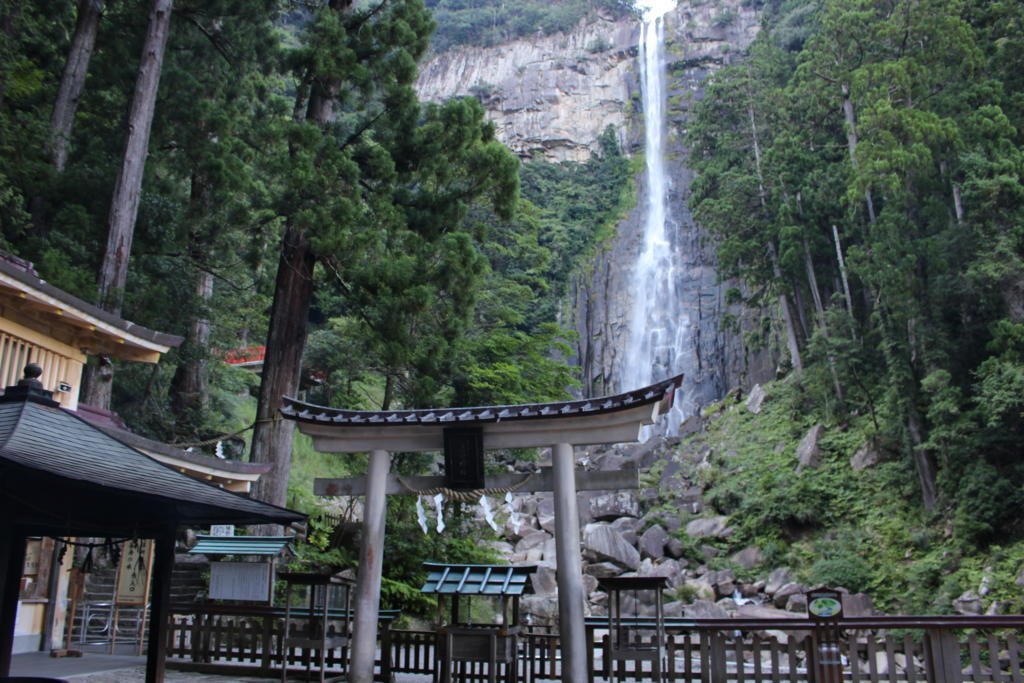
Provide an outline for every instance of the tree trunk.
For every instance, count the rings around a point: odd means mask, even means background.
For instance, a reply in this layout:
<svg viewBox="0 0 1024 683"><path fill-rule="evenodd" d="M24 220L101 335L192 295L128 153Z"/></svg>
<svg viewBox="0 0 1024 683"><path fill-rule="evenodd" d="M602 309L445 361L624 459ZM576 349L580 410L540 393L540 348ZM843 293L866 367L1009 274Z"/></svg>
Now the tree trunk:
<svg viewBox="0 0 1024 683"><path fill-rule="evenodd" d="M841 89L843 100L843 109L846 125L848 149L852 165L855 171L857 167L856 152L858 141L856 130L854 109L850 94L849 87L843 83ZM871 189L865 189L865 199L870 223L873 225L876 223L876 216Z"/></svg>
<svg viewBox="0 0 1024 683"><path fill-rule="evenodd" d="M194 277L194 287L195 305L182 351L184 356L177 368L171 385L171 408L180 432L186 432L193 436L198 436L196 429L199 426L202 414L207 405L209 353L209 342L211 331L211 325L207 316L209 303L213 293L214 278L210 272L197 270Z"/></svg>
<svg viewBox="0 0 1024 683"><path fill-rule="evenodd" d="M116 314L120 314L141 190L142 181L163 59L170 31L172 0L154 0L149 20L128 121L128 132L122 159L122 165L115 186L108 219L108 238L99 277L99 300L104 309Z"/></svg>
<svg viewBox="0 0 1024 683"><path fill-rule="evenodd" d="M786 331L787 344L793 369L800 371L803 369L799 345L799 339L793 312L788 296L781 292L778 296L779 305ZM774 276L781 287L783 283L782 275L778 260L776 248L773 243L768 243L768 249Z"/></svg>
<svg viewBox="0 0 1024 683"><path fill-rule="evenodd" d="M253 497L281 507L286 504L294 421L282 419L279 411L281 396L297 394L301 372L301 365L307 333L307 316L313 293L313 273L316 257L303 229L289 222L283 237L268 334L250 461L272 463L272 470L261 477L254 487ZM318 79L313 75L305 119L323 125L333 117L333 107L341 82L339 78ZM343 13L349 10L352 0L330 0L329 9ZM301 83L297 93L295 113L300 111L305 88Z"/></svg>
<svg viewBox="0 0 1024 683"><path fill-rule="evenodd" d="M128 266L154 109L164 54L170 30L172 0L154 0L150 16L128 121L128 130L121 168L115 186L108 218L108 237L98 280L98 297L100 306L117 315L121 313ZM81 402L102 409L110 409L112 377L100 377L98 367L91 364L86 367Z"/></svg>
<svg viewBox="0 0 1024 683"><path fill-rule="evenodd" d="M104 0L80 0L78 7L78 17L74 34L56 98L51 119L51 133L50 148L51 160L58 172L62 172L65 167L69 151L69 144L75 115L81 94L84 87L88 66L93 52Z"/></svg>
<svg viewBox="0 0 1024 683"><path fill-rule="evenodd" d="M263 475L255 485L253 495L256 499L279 506L286 502L294 421L282 419L279 411L281 396L296 394L299 384L302 357L307 334L307 313L312 299L315 258L308 239L302 230L289 226L284 234L275 287L252 446L251 461L273 464L271 471Z"/></svg>
<svg viewBox="0 0 1024 683"><path fill-rule="evenodd" d="M803 370L799 347L799 338L796 326L796 322L789 298L785 293L780 293L778 297L781 312L786 329L787 341L791 362L795 370ZM761 163L761 156L755 118L753 109L748 106L748 112L752 134L752 140L755 159L755 165L759 186L759 200L762 210L767 213L766 191ZM767 248L774 277L781 288L784 283L775 245L769 241Z"/></svg>
<svg viewBox="0 0 1024 683"><path fill-rule="evenodd" d="M913 455L922 495L922 501L926 510L934 510L937 504L937 467L934 455L931 451L919 448L924 441L923 432L920 419L915 408L911 407L907 419L907 425L913 450Z"/></svg>
<svg viewBox="0 0 1024 683"><path fill-rule="evenodd" d="M0 0L0 34L8 47L0 48L0 57L10 58L10 52L18 34L18 21L22 9L19 0ZM3 103L9 74L7 68L0 68L0 107Z"/></svg>

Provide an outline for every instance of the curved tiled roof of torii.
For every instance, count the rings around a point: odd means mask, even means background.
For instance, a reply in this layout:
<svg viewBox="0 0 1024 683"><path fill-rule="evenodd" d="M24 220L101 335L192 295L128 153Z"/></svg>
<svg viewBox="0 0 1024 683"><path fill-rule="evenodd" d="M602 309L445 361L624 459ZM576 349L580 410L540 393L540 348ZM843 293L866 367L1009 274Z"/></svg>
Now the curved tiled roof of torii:
<svg viewBox="0 0 1024 683"><path fill-rule="evenodd" d="M615 412L667 400L670 406L674 391L681 386L683 376L681 374L643 388L605 397L544 403L473 407L373 411L338 409L306 403L290 397L284 397L281 412L285 417L302 422L326 425L362 427L382 427L408 425L429 426L471 426L475 424L591 416Z"/></svg>

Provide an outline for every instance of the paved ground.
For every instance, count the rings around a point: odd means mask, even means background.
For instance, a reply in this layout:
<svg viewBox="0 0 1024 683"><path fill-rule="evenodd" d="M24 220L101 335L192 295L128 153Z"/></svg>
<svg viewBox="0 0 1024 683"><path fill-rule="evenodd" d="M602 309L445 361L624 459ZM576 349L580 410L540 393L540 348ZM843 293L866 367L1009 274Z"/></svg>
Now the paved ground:
<svg viewBox="0 0 1024 683"><path fill-rule="evenodd" d="M145 658L125 655L114 655L86 653L81 657L52 658L45 652L14 655L12 663L11 676L33 676L66 681L70 683L143 683ZM200 681L207 683L265 683L273 678L239 678L235 676L226 676L181 672L168 669L165 678L167 682ZM405 675L396 675L395 683L431 683L431 676Z"/></svg>

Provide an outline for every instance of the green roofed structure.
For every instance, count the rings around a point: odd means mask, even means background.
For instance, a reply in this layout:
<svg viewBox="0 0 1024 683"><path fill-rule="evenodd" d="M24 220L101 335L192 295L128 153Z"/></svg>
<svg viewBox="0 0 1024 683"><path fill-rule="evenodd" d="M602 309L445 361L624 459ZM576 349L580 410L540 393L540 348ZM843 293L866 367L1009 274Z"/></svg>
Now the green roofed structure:
<svg viewBox="0 0 1024 683"><path fill-rule="evenodd" d="M71 537L84 536L118 539L151 538L156 540L146 682L157 683L163 680L171 570L174 562L175 535L179 526L204 526L212 524L289 524L306 518L300 513L267 504L198 481L117 440L67 410L62 409L38 379L44 370L31 363L17 386L6 387L0 401L0 516L4 521L0 531L0 679L9 673L21 576L27 536Z"/></svg>
<svg viewBox="0 0 1024 683"><path fill-rule="evenodd" d="M429 574L420 592L438 595L437 641L434 680L449 683L460 666L483 663L487 665L488 680L495 681L501 678L509 683L518 680L518 639L520 632L519 597L532 588L530 577L538 568L534 565L509 566L423 563ZM469 601L474 597L490 598L499 600L500 623L472 623L472 609L466 609L467 620L460 619L460 604L462 597ZM446 624L443 617L445 595L451 600L450 616ZM511 599L511 619L508 613Z"/></svg>
<svg viewBox="0 0 1024 683"><path fill-rule="evenodd" d="M427 593L469 595L508 596L522 595L528 586L529 577L536 570L536 566L468 565L457 565L426 563L422 566L428 570L428 576L420 592Z"/></svg>
<svg viewBox="0 0 1024 683"><path fill-rule="evenodd" d="M189 550L190 554L220 555L276 556L283 551L290 548L293 537L289 536L218 536L198 535L196 545Z"/></svg>

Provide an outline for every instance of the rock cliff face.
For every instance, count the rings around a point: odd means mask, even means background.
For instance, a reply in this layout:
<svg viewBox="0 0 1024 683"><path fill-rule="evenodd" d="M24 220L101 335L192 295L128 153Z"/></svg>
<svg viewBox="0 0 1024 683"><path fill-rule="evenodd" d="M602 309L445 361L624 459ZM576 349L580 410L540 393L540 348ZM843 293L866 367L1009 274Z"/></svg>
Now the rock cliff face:
<svg viewBox="0 0 1024 683"><path fill-rule="evenodd" d="M559 33L530 40L520 40L490 48L467 48L442 54L422 66L417 87L422 99L440 101L453 96L474 95L481 99L497 128L498 138L520 156L529 157L538 154L555 161L587 159L596 146L596 137L608 124L621 131L625 130L630 74L635 68L638 28L634 21L600 18L582 24L570 34Z"/></svg>
<svg viewBox="0 0 1024 683"><path fill-rule="evenodd" d="M469 48L440 55L423 66L417 88L422 98L438 101L454 96L471 94L480 98L497 127L498 138L523 157L542 155L552 161L585 159L596 148L598 135L610 124L617 131L621 145L628 153L642 153L643 118L637 60L640 26L636 21L599 18L581 23L574 32L518 41L491 48ZM685 166L686 152L681 138L687 124L690 104L702 97L702 83L714 70L739 58L758 32L759 14L740 0L694 1L683 2L665 18L668 83L670 203L673 248L685 256L677 292L691 327L688 349L680 349L680 356L687 358L684 399L691 409L723 395L731 386L748 387L772 374L774 361L768 352L749 352L743 345L741 332L724 330L722 324L728 312L749 329L759 327L759 321L744 320L740 311L727 309L724 292L735 283L718 283L713 249L704 230L695 223L687 208L692 172ZM634 293L630 291L631 270L642 241L643 201L619 224L616 235L576 279L563 323L578 330L577 356L586 395L600 395L633 388L621 386L618 375ZM642 179L638 180L640 194L647 192Z"/></svg>

